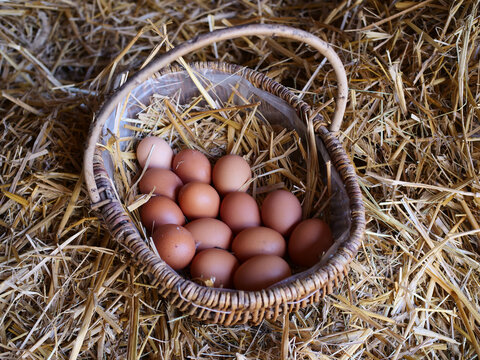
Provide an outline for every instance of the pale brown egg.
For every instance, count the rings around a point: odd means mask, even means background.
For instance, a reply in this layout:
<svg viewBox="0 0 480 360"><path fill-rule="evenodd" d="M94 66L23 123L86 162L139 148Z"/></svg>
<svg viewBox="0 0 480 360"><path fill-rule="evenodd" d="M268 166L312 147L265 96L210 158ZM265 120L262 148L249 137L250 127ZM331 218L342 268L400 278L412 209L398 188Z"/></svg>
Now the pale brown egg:
<svg viewBox="0 0 480 360"><path fill-rule="evenodd" d="M232 243L232 251L237 258L242 262L246 261L248 259L257 255L275 255L281 257L285 255L287 245L285 240L281 234L274 230L266 227L262 227L251 227L243 230L235 237Z"/></svg>
<svg viewBox="0 0 480 360"><path fill-rule="evenodd" d="M241 156L229 154L218 159L213 169L212 178L214 186L221 195L224 195L230 192L241 191L247 191L248 187L244 185L252 178L252 173L248 162Z"/></svg>
<svg viewBox="0 0 480 360"><path fill-rule="evenodd" d="M233 276L239 265L238 260L232 254L225 250L219 249L207 249L198 253L193 260L190 267L190 272L193 279L199 279L206 280L210 279L213 283L213 287L233 288Z"/></svg>
<svg viewBox="0 0 480 360"><path fill-rule="evenodd" d="M333 237L329 225L321 219L308 219L301 222L295 227L290 236L288 244L288 252L291 259L295 264L306 267L310 267L316 264L320 259L321 255L329 249L333 244Z"/></svg>
<svg viewBox="0 0 480 360"><path fill-rule="evenodd" d="M180 270L189 265L195 254L195 243L193 237L190 232L181 226L172 224L166 224L159 227L157 227L152 236L152 238L157 249L159 255L173 270Z"/></svg>
<svg viewBox="0 0 480 360"><path fill-rule="evenodd" d="M191 182L201 182L209 184L211 181L211 165L207 157L199 151L191 149L184 149L174 156L172 164L172 169L185 184Z"/></svg>
<svg viewBox="0 0 480 360"><path fill-rule="evenodd" d="M255 199L247 193L241 192L231 192L225 196L221 203L220 210L220 218L231 228L234 233L238 233L244 229L251 227L259 226L261 222L259 209Z"/></svg>
<svg viewBox="0 0 480 360"><path fill-rule="evenodd" d="M264 289L278 282L291 276L291 270L287 262L280 257L273 255L259 255L249 259L239 266L234 275L234 285L237 290L255 291Z"/></svg>
<svg viewBox="0 0 480 360"><path fill-rule="evenodd" d="M141 140L137 147L136 151L137 159L141 167L144 168L148 157L151 151L152 152L149 163L148 168L161 168L170 169L172 161L173 155L173 151L168 143L163 139L159 137L153 136L149 136Z"/></svg>
<svg viewBox="0 0 480 360"><path fill-rule="evenodd" d="M196 182L191 182L182 187L178 195L178 202L182 211L189 220L201 218L214 218L218 216L220 201L220 197L214 188L207 184Z"/></svg>
<svg viewBox="0 0 480 360"><path fill-rule="evenodd" d="M141 220L147 231L152 232L156 227L167 224L172 224L183 225L185 222L185 218L179 206L169 198L161 196L152 196L148 202L141 206L140 213Z"/></svg>
<svg viewBox="0 0 480 360"><path fill-rule="evenodd" d="M184 227L191 232L195 240L198 252L209 248L218 248L227 249L229 248L233 237L231 229L224 223L218 219L210 218L202 218L190 222Z"/></svg>
<svg viewBox="0 0 480 360"><path fill-rule="evenodd" d="M301 221L302 215L302 210L300 202L295 195L285 190L276 190L267 195L261 207L261 217L264 225L273 229L284 235L289 235L295 226Z"/></svg>
<svg viewBox="0 0 480 360"><path fill-rule="evenodd" d="M178 193L183 184L180 178L173 172L167 169L155 168L149 168L144 174L139 183L140 192L144 194L149 194L152 190L155 195L161 195L169 198L174 201L175 201Z"/></svg>

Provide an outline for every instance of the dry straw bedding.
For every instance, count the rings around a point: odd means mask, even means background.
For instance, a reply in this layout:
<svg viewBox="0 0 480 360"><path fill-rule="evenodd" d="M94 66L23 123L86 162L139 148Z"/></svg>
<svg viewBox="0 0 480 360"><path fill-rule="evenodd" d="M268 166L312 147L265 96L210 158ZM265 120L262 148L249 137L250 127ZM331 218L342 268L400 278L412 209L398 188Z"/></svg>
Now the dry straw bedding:
<svg viewBox="0 0 480 360"><path fill-rule="evenodd" d="M145 1L136 3L101 0L86 2L3 2L0 8L1 139L0 144L0 359L148 359L257 359L478 359L480 355L480 151L479 14L477 1L445 0L408 1L350 0L339 2L254 1ZM367 208L367 230L365 241L344 283L322 302L274 323L267 321L256 327L205 325L181 316L159 297L111 239L91 210L81 174L83 149L92 115L115 86L122 71L135 71L157 53L209 29L259 21L297 26L333 43L346 67L351 92L343 127L338 135L355 165ZM323 60L305 46L280 39L251 38L221 43L196 53L186 60L220 60L254 68L291 88L308 101L319 105L327 121L334 107L335 80L328 63L316 68Z"/></svg>

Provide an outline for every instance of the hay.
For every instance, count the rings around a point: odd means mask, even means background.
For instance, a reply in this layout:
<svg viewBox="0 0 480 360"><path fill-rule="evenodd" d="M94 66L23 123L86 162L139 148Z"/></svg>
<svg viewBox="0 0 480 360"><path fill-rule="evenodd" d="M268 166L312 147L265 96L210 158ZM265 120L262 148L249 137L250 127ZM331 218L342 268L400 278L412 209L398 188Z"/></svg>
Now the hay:
<svg viewBox="0 0 480 360"><path fill-rule="evenodd" d="M214 9L209 2L146 2L141 5L123 2L8 2L0 10L0 74L3 83L0 104L2 115L0 206L0 359L234 358L361 359L474 359L480 357L480 237L479 58L478 4L474 1L398 1L389 5L382 2L346 0L340 3L313 2L303 5L296 2L217 2ZM174 45L212 28L257 21L281 23L304 28L333 43L345 63L350 85L350 98L340 138L356 166L364 194L369 222L365 242L342 286L318 305L291 315L283 322L265 322L256 327L204 325L176 313L131 265L125 252L114 244L90 209L81 174L83 147L93 113L112 90L120 72L142 68L152 52L163 53L170 42ZM335 80L328 64L315 68L323 60L303 46L279 39L248 38L217 44L184 60L220 60L252 67L297 90L310 103L320 104L320 112L328 121L334 105L330 100L335 91Z"/></svg>

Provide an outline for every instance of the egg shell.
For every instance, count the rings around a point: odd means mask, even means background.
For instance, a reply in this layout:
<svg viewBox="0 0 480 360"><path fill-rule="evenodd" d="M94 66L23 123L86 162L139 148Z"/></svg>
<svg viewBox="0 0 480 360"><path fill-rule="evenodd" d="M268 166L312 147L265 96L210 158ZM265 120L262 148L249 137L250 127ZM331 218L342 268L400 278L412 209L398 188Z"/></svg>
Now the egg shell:
<svg viewBox="0 0 480 360"><path fill-rule="evenodd" d="M278 282L291 276L291 270L287 262L280 257L273 255L259 255L251 258L239 266L234 275L234 285L237 290L255 291L264 289Z"/></svg>
<svg viewBox="0 0 480 360"><path fill-rule="evenodd" d="M235 256L225 250L219 249L207 249L198 253L193 260L190 267L190 272L193 279L197 278L205 280L209 279L213 280L213 287L233 288L233 276L239 265L239 263Z"/></svg>
<svg viewBox="0 0 480 360"><path fill-rule="evenodd" d="M195 243L193 237L190 232L181 226L172 224L168 224L157 227L153 234L152 238L157 249L159 255L173 270L180 270L189 265L195 254Z"/></svg>
<svg viewBox="0 0 480 360"><path fill-rule="evenodd" d="M261 218L264 225L273 229L284 235L289 235L295 226L301 221L302 215L302 208L300 202L295 195L285 190L277 190L268 194L264 200L261 209Z"/></svg>
<svg viewBox="0 0 480 360"><path fill-rule="evenodd" d="M243 192L231 192L225 196L221 203L220 210L220 218L231 228L234 233L238 233L244 229L251 227L259 226L261 222L260 213L256 200L248 194Z"/></svg>
<svg viewBox="0 0 480 360"><path fill-rule="evenodd" d="M301 266L310 267L316 264L320 259L321 255L329 249L333 244L333 239L330 227L327 223L319 219L308 219L301 222L295 227L290 236L288 244L288 252L291 259L294 263Z"/></svg>
<svg viewBox="0 0 480 360"><path fill-rule="evenodd" d="M173 170L185 184L191 182L201 182L209 184L211 181L211 164L207 157L199 151L191 149L184 149L174 156L172 164L172 168Z"/></svg>
<svg viewBox="0 0 480 360"><path fill-rule="evenodd" d="M214 218L218 216L220 201L220 197L214 188L208 184L196 182L192 182L183 186L180 190L178 196L178 202L182 211L189 220L200 218Z"/></svg>
<svg viewBox="0 0 480 360"><path fill-rule="evenodd" d="M249 187L244 186L252 177L250 166L244 158L238 155L231 154L221 157L215 164L212 173L212 179L214 186L221 195L224 195L230 192L241 191L246 192Z"/></svg>
<svg viewBox="0 0 480 360"><path fill-rule="evenodd" d="M201 251L210 248L218 248L227 249L229 248L233 237L231 229L224 223L218 219L210 218L202 218L190 222L184 227L191 232L196 243L197 251Z"/></svg>
<svg viewBox="0 0 480 360"><path fill-rule="evenodd" d="M287 246L285 240L281 234L274 230L266 227L251 227L240 232L234 239L232 243L232 251L239 260L243 262L252 257L259 255L276 255L281 257L285 255Z"/></svg>
<svg viewBox="0 0 480 360"><path fill-rule="evenodd" d="M174 201L175 201L178 193L183 184L180 178L173 172L167 169L155 168L148 168L144 174L139 183L139 188L141 193L148 194L153 191L153 194L160 195L167 197Z"/></svg>
<svg viewBox="0 0 480 360"><path fill-rule="evenodd" d="M170 224L183 225L185 222L185 218L179 206L169 198L161 196L152 196L148 202L141 206L140 211L140 215L142 223L148 231L152 231L155 228L165 224Z"/></svg>
<svg viewBox="0 0 480 360"><path fill-rule="evenodd" d="M173 151L170 146L166 141L159 137L149 136L142 139L138 145L136 150L137 160L142 168L144 168L149 154L151 150L152 152L149 163L148 168L161 168L170 169L172 161L173 155Z"/></svg>

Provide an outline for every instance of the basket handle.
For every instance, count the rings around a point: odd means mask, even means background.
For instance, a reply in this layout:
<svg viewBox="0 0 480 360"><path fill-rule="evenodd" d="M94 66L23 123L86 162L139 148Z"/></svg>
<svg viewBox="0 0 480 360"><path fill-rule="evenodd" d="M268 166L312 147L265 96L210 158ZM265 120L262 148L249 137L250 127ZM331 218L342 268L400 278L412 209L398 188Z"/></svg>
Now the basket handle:
<svg viewBox="0 0 480 360"><path fill-rule="evenodd" d="M93 158L95 147L107 118L121 100L127 96L129 92L141 84L155 73L167 66L179 58L189 53L220 41L249 36L266 36L275 37L279 36L303 42L311 46L328 59L336 74L338 93L336 100L336 107L329 131L335 132L339 130L346 107L348 91L346 72L340 59L333 49L331 45L308 32L287 26L268 24L249 24L221 29L197 36L179 45L158 57L135 74L106 101L99 112L91 129L86 150L84 156L84 172L89 194L93 203L100 202L100 196L94 179L93 164Z"/></svg>

